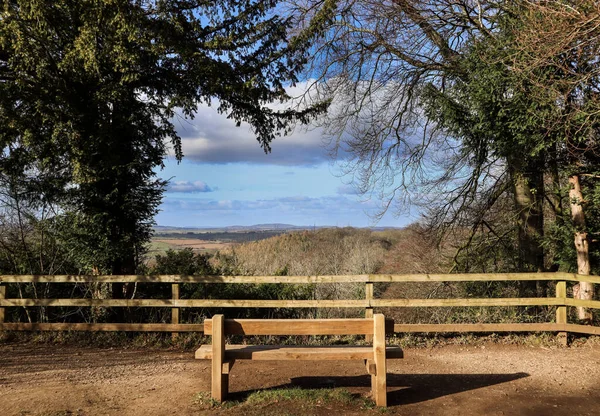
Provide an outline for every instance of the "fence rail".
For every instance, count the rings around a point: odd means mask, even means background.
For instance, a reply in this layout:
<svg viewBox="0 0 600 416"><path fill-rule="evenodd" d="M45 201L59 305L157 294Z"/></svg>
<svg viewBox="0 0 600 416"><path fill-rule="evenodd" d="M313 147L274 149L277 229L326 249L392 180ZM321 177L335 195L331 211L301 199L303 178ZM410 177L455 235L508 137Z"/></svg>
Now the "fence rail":
<svg viewBox="0 0 600 416"><path fill-rule="evenodd" d="M192 283L215 284L221 283L260 284L266 283L289 284L334 283L389 283L412 282L456 282L479 281L558 281L587 282L600 284L600 276L584 276L573 273L555 272L557 273L497 273L491 274L481 273L459 274L377 274L343 275L293 276L225 276L157 275L0 275L0 283L159 283Z"/></svg>
<svg viewBox="0 0 600 416"><path fill-rule="evenodd" d="M571 273L499 273L495 274L383 274L308 276L199 276L177 275L53 275L0 275L0 330L21 331L54 331L59 330L88 331L193 332L203 332L203 324L180 324L179 319L179 308L364 308L366 316L372 316L373 308L450 307L496 307L551 306L556 307L556 322L544 323L489 323L467 324L395 324L395 332L556 332L566 340L566 332L600 335L600 327L568 323L567 307L582 307L600 309L600 301L575 299L567 297L567 282L581 282L600 283L600 276L583 276ZM554 297L538 298L507 298L375 299L373 287L375 283L419 283L428 282L450 283L470 282L527 281L556 281L556 293ZM358 283L365 284L365 299L328 300L281 300L277 299L261 300L233 299L180 299L180 283L209 284L305 284ZM171 323L37 323L5 322L5 310L9 307L94 307L121 308L125 307L172 308ZM89 298L43 299L6 298L6 285L22 283L171 283L172 299L93 299Z"/></svg>

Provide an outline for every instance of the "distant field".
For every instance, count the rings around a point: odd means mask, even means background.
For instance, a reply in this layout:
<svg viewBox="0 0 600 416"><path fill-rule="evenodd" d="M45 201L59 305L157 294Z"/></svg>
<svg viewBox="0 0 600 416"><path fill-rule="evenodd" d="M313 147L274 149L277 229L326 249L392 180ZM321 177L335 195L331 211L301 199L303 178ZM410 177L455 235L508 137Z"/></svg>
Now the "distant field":
<svg viewBox="0 0 600 416"><path fill-rule="evenodd" d="M165 247L175 249L180 249L188 247L192 248L195 251L203 251L218 250L232 245L235 242L230 242L212 241L199 239L179 238L156 238L152 241L160 246L158 247Z"/></svg>
<svg viewBox="0 0 600 416"><path fill-rule="evenodd" d="M268 238L285 233L286 231L273 230L267 231L229 232L224 231L208 232L195 232L187 230L179 231L166 230L155 234L151 241L148 254L152 257L156 255L162 255L168 250L179 250L190 247L195 252L214 252L238 243L256 241Z"/></svg>
<svg viewBox="0 0 600 416"><path fill-rule="evenodd" d="M169 250L180 250L186 248L192 248L193 251L198 253L207 252L213 252L235 244L234 242L207 241L208 240L181 238L177 239L171 238L166 238L154 237L149 246L149 250L148 254L152 257L156 255L164 255Z"/></svg>
<svg viewBox="0 0 600 416"><path fill-rule="evenodd" d="M227 231L202 232L196 231L169 231L157 232L154 237L154 239L196 239L206 241L235 242L245 242L261 240L286 233L286 230L266 230L264 231L237 231L233 232Z"/></svg>

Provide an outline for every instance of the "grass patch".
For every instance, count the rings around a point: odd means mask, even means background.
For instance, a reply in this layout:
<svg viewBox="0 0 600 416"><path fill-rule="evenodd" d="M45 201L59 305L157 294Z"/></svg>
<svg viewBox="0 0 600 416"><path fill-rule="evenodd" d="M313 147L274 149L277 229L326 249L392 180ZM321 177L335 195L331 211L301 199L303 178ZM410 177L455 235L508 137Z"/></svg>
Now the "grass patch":
<svg viewBox="0 0 600 416"><path fill-rule="evenodd" d="M222 403L215 402L206 391L195 396L194 403L200 407L224 411L231 410L236 413L253 414L258 411L262 415L266 409L276 410L275 414L296 414L295 410L302 409L304 415L306 410L313 410L320 407L332 406L338 409L349 408L355 410L367 410L376 409L375 404L372 400L350 392L343 388L331 388L307 389L296 387L279 389L266 389L253 392L241 400L228 400Z"/></svg>
<svg viewBox="0 0 600 416"><path fill-rule="evenodd" d="M301 401L313 404L329 403L334 402L341 403L347 405L353 404L357 400L356 397L346 390L341 388L327 389L312 389L291 388L287 389L276 389L262 390L251 393L246 399L246 403L250 405L254 405L284 401Z"/></svg>
<svg viewBox="0 0 600 416"><path fill-rule="evenodd" d="M194 398L193 403L202 407L215 408L229 408L239 403L237 402L227 401L223 403L219 403L212 398L210 392L199 392Z"/></svg>

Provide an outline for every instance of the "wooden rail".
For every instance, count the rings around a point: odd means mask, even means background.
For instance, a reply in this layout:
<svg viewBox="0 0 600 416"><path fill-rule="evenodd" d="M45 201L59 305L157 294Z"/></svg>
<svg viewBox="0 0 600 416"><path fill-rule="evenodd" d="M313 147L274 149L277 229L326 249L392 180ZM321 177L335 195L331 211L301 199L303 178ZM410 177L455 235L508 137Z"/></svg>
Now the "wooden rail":
<svg viewBox="0 0 600 416"><path fill-rule="evenodd" d="M99 282L106 283L192 283L215 284L222 283L259 284L268 283L291 284L332 283L369 283L430 282L502 281L558 281L587 282L600 284L600 276L583 276L572 273L556 272L558 273L503 273L487 274L483 273L461 274L378 274L344 275L296 276L199 276L181 275L0 275L0 283L95 283Z"/></svg>
<svg viewBox="0 0 600 416"><path fill-rule="evenodd" d="M364 309L366 317L372 317L374 308L451 307L500 307L551 306L556 307L556 321L548 323L423 324L395 324L395 332L447 332L451 333L472 332L556 332L566 342L567 332L600 335L600 327L569 324L567 311L569 307L582 307L600 309L600 301L567 298L567 282L587 282L600 284L600 276L583 276L571 273L500 273L495 274L381 274L309 276L199 276L177 275L53 275L0 275L0 330L30 331L34 330L115 331L133 331L172 332L174 337L180 332L200 332L204 330L203 325L180 323L179 308L357 308ZM469 281L476 282L520 281L556 281L556 293L554 297L542 298L473 298L429 299L375 299L373 286L377 283L420 283L427 282L452 283ZM275 299L259 300L237 299L180 299L180 283L209 284L352 284L365 284L365 299L328 300L285 300ZM109 323L37 323L5 322L6 309L18 307L89 307L128 308L132 307L171 308L171 323L139 324ZM6 285L20 283L171 283L171 299L93 299L89 298L67 299L32 299L6 298Z"/></svg>

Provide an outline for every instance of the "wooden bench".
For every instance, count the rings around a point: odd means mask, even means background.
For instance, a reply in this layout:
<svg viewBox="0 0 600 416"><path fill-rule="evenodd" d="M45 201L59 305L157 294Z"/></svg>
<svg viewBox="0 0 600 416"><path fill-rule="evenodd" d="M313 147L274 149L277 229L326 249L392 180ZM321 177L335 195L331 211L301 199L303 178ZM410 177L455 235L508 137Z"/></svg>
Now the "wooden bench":
<svg viewBox="0 0 600 416"><path fill-rule="evenodd" d="M387 406L386 359L396 359L403 358L403 351L399 346L385 346L385 334L393 332L393 320L386 321L382 314L375 314L373 318L359 319L225 319L223 315L216 315L204 321L204 333L212 336L212 345L203 345L195 352L195 359L212 359L212 376L211 395L214 400L222 402L228 394L228 377L235 360L364 360L368 372L371 376L372 394L377 406ZM359 333L373 337L373 346L295 346L225 345L225 335L358 335Z"/></svg>

